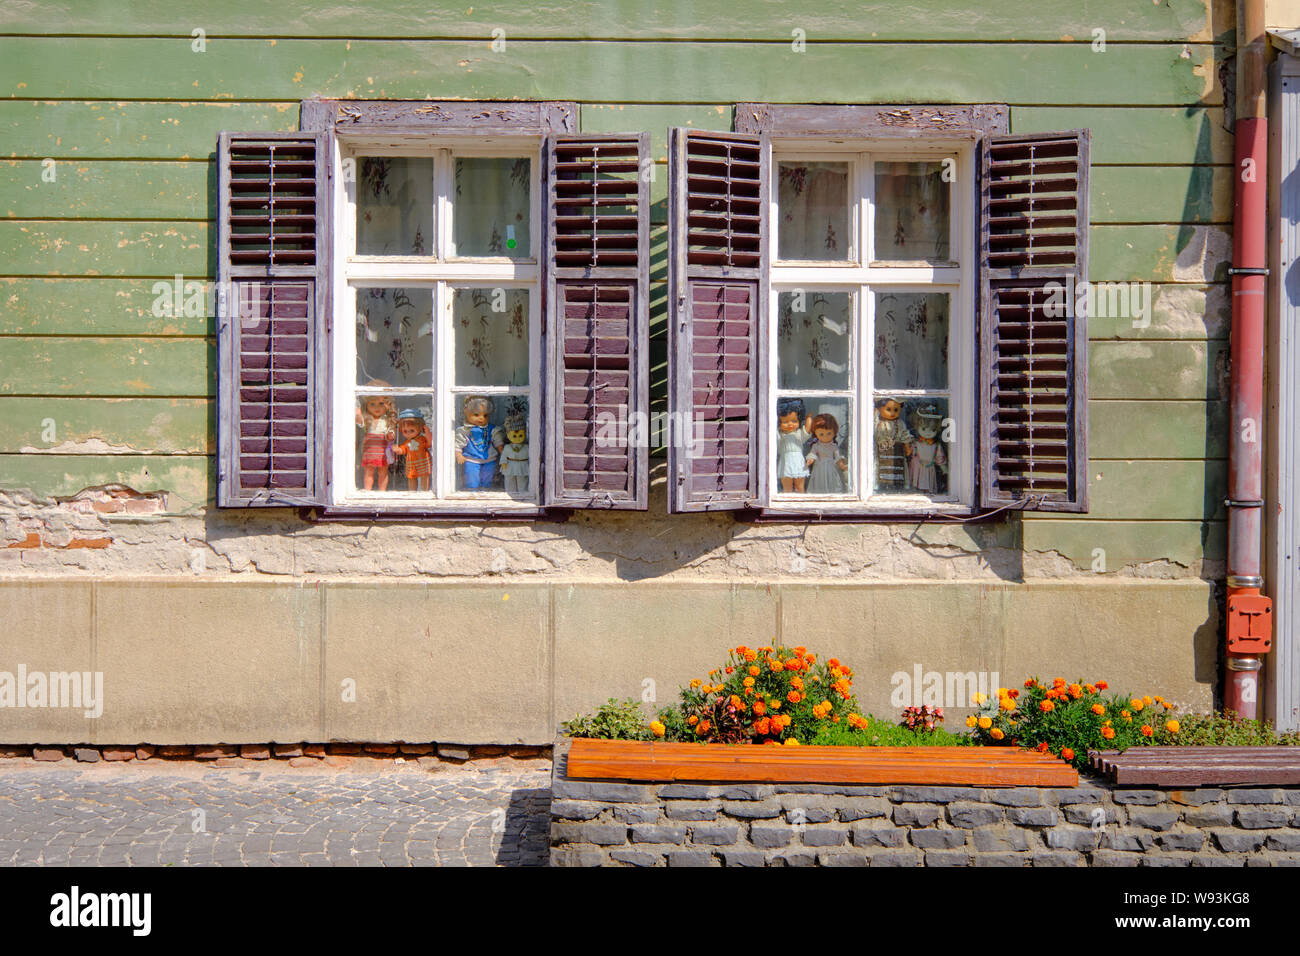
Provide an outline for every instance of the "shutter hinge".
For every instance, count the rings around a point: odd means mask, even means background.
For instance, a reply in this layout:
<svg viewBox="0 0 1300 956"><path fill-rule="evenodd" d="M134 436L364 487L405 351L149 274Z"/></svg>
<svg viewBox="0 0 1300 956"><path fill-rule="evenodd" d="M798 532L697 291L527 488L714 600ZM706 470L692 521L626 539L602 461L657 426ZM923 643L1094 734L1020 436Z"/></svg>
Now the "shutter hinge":
<svg viewBox="0 0 1300 956"><path fill-rule="evenodd" d="M677 479L677 483L680 485L684 484L685 478L685 473L684 466L680 465L678 467Z"/></svg>
<svg viewBox="0 0 1300 956"><path fill-rule="evenodd" d="M679 329L683 331L686 327L686 296L683 294L678 296L677 305L677 310L679 318Z"/></svg>

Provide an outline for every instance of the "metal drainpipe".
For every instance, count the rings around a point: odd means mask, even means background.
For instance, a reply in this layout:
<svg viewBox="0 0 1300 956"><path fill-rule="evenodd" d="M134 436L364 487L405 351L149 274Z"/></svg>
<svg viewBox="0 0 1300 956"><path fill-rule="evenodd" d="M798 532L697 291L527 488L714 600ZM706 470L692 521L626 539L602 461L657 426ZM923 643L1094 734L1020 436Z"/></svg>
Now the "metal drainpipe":
<svg viewBox="0 0 1300 956"><path fill-rule="evenodd" d="M1236 160L1230 349L1231 363L1231 435L1228 488L1227 647L1224 706L1244 717L1256 718L1261 655L1271 648L1271 600L1261 594L1263 379L1267 231L1266 212L1267 117L1265 91L1266 32L1263 0L1237 0L1237 94L1234 132Z"/></svg>

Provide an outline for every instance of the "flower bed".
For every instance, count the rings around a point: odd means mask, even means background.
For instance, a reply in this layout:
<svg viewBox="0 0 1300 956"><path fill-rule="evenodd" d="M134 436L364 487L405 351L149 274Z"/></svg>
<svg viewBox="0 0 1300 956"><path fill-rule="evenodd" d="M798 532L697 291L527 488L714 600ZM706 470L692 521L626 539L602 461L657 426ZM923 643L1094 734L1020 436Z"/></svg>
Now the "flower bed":
<svg viewBox="0 0 1300 956"><path fill-rule="evenodd" d="M1255 788L1129 789L1091 781L1076 787L1003 787L724 782L648 783L576 779L567 772L572 740L563 737L556 742L552 784L551 865L746 866L816 865L885 866L1079 866L1300 865L1300 787ZM777 753L735 746L729 751L775 758Z"/></svg>

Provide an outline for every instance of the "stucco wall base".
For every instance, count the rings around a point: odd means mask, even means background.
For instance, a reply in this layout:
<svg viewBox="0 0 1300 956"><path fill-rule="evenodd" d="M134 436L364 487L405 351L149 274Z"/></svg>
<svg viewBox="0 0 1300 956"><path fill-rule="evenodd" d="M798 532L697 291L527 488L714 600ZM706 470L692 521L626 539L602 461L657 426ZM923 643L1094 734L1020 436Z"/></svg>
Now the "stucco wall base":
<svg viewBox="0 0 1300 956"><path fill-rule="evenodd" d="M1210 583L1196 580L1104 579L1089 581L771 584L570 583L311 581L206 582L189 579L45 579L0 580L0 673L89 671L103 673L103 714L89 719L80 708L0 706L0 743L195 744L312 741L422 741L486 744L549 744L558 723L613 696L665 703L681 684L720 664L729 646L777 641L837 656L856 667L856 690L865 710L891 716L917 674L985 673L1005 684L1032 675L1105 679L1118 689L1160 694L1188 709L1211 707L1219 616ZM950 701L949 725L958 726L968 700Z"/></svg>

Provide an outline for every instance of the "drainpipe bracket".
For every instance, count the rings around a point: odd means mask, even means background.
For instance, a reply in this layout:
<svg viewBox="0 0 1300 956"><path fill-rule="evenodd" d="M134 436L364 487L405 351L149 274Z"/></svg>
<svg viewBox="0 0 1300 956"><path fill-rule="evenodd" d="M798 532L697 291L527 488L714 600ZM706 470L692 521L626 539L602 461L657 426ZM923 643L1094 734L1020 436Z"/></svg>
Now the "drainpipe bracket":
<svg viewBox="0 0 1300 956"><path fill-rule="evenodd" d="M1229 276L1239 275L1254 276L1269 276L1269 269L1262 267L1231 267L1226 271Z"/></svg>

